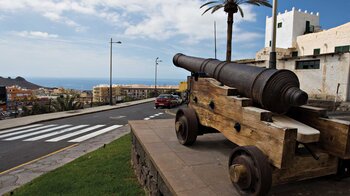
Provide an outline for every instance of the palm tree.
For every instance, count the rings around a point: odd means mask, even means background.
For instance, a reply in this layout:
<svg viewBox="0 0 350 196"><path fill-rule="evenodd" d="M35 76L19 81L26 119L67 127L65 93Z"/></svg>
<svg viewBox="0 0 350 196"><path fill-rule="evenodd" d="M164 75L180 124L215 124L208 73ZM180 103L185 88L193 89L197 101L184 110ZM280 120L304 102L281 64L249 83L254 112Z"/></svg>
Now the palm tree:
<svg viewBox="0 0 350 196"><path fill-rule="evenodd" d="M239 6L242 4L249 4L259 6L261 5L266 6L271 8L272 7L268 0L220 0L216 1L211 1L204 4L199 8L202 8L208 5L210 5L210 7L205 10L202 15L209 11L209 10L213 10L210 12L213 13L222 8L224 8L224 11L228 14L227 19L228 26L227 27L227 42L226 57L226 61L229 62L231 61L232 40L232 33L234 14L238 12L238 10L243 18L244 14L242 8Z"/></svg>
<svg viewBox="0 0 350 196"><path fill-rule="evenodd" d="M52 108L53 107L55 111L64 111L80 109L82 108L82 103L75 100L79 97L76 95L62 95L58 97L57 98L52 104Z"/></svg>

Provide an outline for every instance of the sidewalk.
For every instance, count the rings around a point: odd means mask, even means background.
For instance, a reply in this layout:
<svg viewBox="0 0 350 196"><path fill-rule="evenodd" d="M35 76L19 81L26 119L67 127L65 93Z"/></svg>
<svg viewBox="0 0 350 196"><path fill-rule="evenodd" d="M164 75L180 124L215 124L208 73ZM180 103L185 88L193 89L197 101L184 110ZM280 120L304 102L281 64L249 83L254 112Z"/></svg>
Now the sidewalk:
<svg viewBox="0 0 350 196"><path fill-rule="evenodd" d="M154 101L154 98L150 98L148 99L147 99L117 104L112 106L108 105L77 110L59 112L46 114L36 115L5 120L1 120L0 122L0 132L2 131L1 130L20 126L36 123L52 120L58 119L87 114L105 111L121 108L129 106L136 105L140 104Z"/></svg>

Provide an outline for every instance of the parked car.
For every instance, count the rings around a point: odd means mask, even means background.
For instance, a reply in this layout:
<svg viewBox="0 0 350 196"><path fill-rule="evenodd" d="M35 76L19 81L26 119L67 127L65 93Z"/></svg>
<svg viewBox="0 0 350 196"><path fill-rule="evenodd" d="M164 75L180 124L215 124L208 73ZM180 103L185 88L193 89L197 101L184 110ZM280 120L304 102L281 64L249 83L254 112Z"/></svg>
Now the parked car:
<svg viewBox="0 0 350 196"><path fill-rule="evenodd" d="M156 98L155 103L155 108L161 107L165 107L169 108L173 107L177 105L177 101L175 97L174 97L170 94L161 94Z"/></svg>
<svg viewBox="0 0 350 196"><path fill-rule="evenodd" d="M176 100L177 101L177 105L181 105L183 101L179 95L172 95Z"/></svg>

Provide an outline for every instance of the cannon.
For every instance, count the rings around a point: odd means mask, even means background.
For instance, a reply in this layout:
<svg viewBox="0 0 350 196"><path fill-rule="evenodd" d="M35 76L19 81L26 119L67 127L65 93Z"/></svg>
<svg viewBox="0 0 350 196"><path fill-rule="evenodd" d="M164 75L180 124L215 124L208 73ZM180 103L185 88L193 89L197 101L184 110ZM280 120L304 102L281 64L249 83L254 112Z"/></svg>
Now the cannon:
<svg viewBox="0 0 350 196"><path fill-rule="evenodd" d="M217 59L205 59L194 57L186 56L182 54L176 54L173 59L174 65L181 67L191 72L198 73L203 73L208 76L214 78L223 84L231 87L235 87L241 95L250 98L264 108L273 112L282 113L286 112L291 106L299 106L307 103L308 95L303 91L299 89L299 81L296 75L292 72L288 70L281 70L271 69L228 62L216 60Z"/></svg>
<svg viewBox="0 0 350 196"><path fill-rule="evenodd" d="M272 186L290 182L334 174L343 177L350 176L350 122L328 118L326 109L318 108L305 105L309 96L299 88L300 84L297 75L288 70L276 70L229 62L225 62L214 59L206 59L188 56L181 54L176 54L173 59L174 65L185 69L191 72L187 82L188 86L187 93L188 99L186 108L182 108L177 111L175 119L175 133L180 144L187 146L193 145L199 135L210 133L220 133L237 146L229 156L228 171L231 182L236 189L244 195L266 195Z"/></svg>

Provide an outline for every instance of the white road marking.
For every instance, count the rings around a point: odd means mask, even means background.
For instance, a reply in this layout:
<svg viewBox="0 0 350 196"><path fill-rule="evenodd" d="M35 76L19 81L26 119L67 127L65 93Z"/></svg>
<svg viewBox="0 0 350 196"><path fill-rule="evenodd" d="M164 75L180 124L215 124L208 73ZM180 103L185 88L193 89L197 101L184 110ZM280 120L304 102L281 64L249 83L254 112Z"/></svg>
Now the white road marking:
<svg viewBox="0 0 350 196"><path fill-rule="evenodd" d="M94 125L96 126L86 128L75 132L64 135L54 138L47 140L45 141L48 142L54 142L61 141L61 140L69 138L83 133L88 132L92 130L97 129L106 125Z"/></svg>
<svg viewBox="0 0 350 196"><path fill-rule="evenodd" d="M43 125L41 124L35 124L33 125L32 125L21 127L10 129L4 131L0 131L0 134L2 134L15 131L21 130L25 129L30 128L41 126Z"/></svg>
<svg viewBox="0 0 350 196"><path fill-rule="evenodd" d="M35 132L22 135L9 138L5 139L6 141L10 141L19 139L27 137L34 135L38 135L39 134L48 132L53 131L59 129L60 129L71 126L73 125L63 125L61 126L55 127L39 131Z"/></svg>
<svg viewBox="0 0 350 196"><path fill-rule="evenodd" d="M158 115L165 114L161 112L157 114L160 114Z"/></svg>
<svg viewBox="0 0 350 196"><path fill-rule="evenodd" d="M153 116L159 116L161 114L156 114Z"/></svg>
<svg viewBox="0 0 350 196"><path fill-rule="evenodd" d="M153 115L151 116L148 117L150 118L154 118L156 116Z"/></svg>
<svg viewBox="0 0 350 196"><path fill-rule="evenodd" d="M79 125L77 126L61 130L46 134L38 136L24 140L22 141L34 141L49 137L60 134L67 132L68 132L78 129L88 126L89 125Z"/></svg>
<svg viewBox="0 0 350 196"><path fill-rule="evenodd" d="M4 134L5 135L0 135L0 138L3 138L19 134L24 133L25 133L38 130L47 128L55 126L58 126L55 124L51 125L48 125L40 127L33 128L26 130L16 132L12 133Z"/></svg>
<svg viewBox="0 0 350 196"><path fill-rule="evenodd" d="M122 125L115 125L108 127L98 131L85 135L69 141L70 142L81 142L88 139L92 138L104 133L111 131L120 127L122 127Z"/></svg>
<svg viewBox="0 0 350 196"><path fill-rule="evenodd" d="M144 118L144 120L150 120L150 118Z"/></svg>
<svg viewBox="0 0 350 196"><path fill-rule="evenodd" d="M125 116L117 116L113 117L110 117L110 119L119 119L127 117Z"/></svg>

